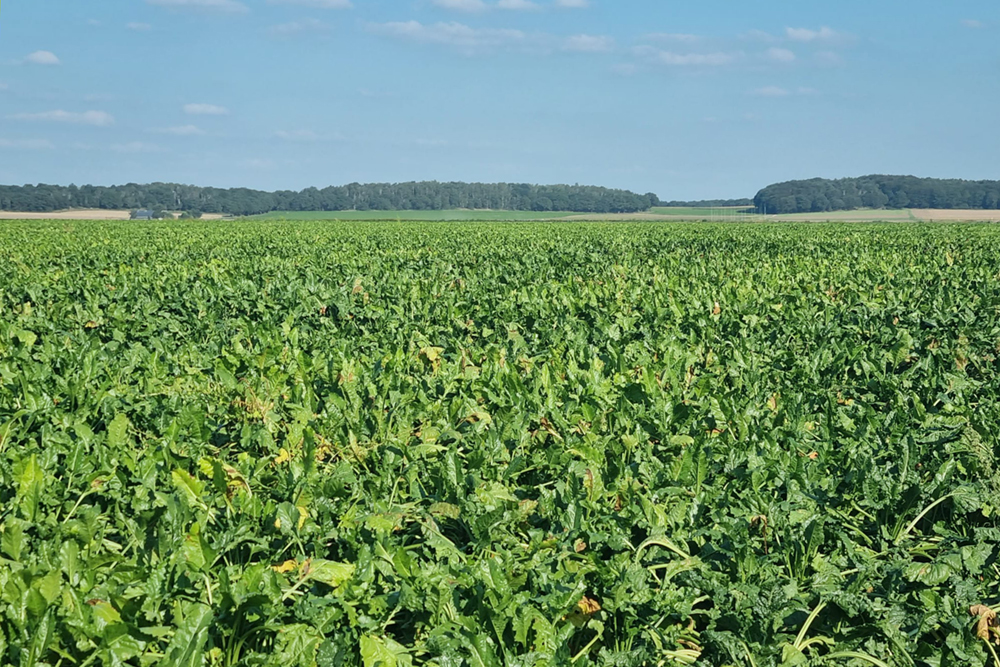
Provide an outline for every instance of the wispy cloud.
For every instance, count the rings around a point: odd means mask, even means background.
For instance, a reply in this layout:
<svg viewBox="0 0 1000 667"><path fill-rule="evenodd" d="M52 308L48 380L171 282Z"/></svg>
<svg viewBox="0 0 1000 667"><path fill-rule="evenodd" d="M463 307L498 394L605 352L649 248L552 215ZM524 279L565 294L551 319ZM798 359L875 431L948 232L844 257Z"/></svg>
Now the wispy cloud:
<svg viewBox="0 0 1000 667"><path fill-rule="evenodd" d="M765 42L771 42L778 41L776 37L768 32L757 29L753 29L743 34L742 37L746 39Z"/></svg>
<svg viewBox="0 0 1000 667"><path fill-rule="evenodd" d="M676 33L668 33L659 32L646 34L642 37L646 41L665 42L694 43L701 41L702 37L694 34Z"/></svg>
<svg viewBox="0 0 1000 667"><path fill-rule="evenodd" d="M766 57L773 62L786 63L794 62L797 58L795 53L788 49L777 47L771 47L766 52Z"/></svg>
<svg viewBox="0 0 1000 667"><path fill-rule="evenodd" d="M826 50L828 51L820 51L815 54L816 59L818 60L820 64L828 66L838 66L844 64L844 60L843 56L836 52Z"/></svg>
<svg viewBox="0 0 1000 667"><path fill-rule="evenodd" d="M129 154L144 153L157 153L164 152L163 148L154 144L150 144L138 141L132 141L132 142L113 144L110 146L110 150L117 153Z"/></svg>
<svg viewBox="0 0 1000 667"><path fill-rule="evenodd" d="M786 35L788 39L798 42L825 42L836 41L841 39L845 36L825 26L817 30L805 28L786 28Z"/></svg>
<svg viewBox="0 0 1000 667"><path fill-rule="evenodd" d="M61 61L55 54L50 51L41 50L39 51L35 51L24 58L24 62L28 64L51 66L60 65Z"/></svg>
<svg viewBox="0 0 1000 667"><path fill-rule="evenodd" d="M634 54L655 64L673 67L719 67L733 64L743 57L743 53L718 52L698 53L694 52L686 53L660 49L649 46L639 46L634 49Z"/></svg>
<svg viewBox="0 0 1000 667"><path fill-rule="evenodd" d="M106 112L102 111L70 112L63 109L43 112L14 114L6 117L12 120L35 121L43 121L104 127L113 125L115 121L114 117Z"/></svg>
<svg viewBox="0 0 1000 667"><path fill-rule="evenodd" d="M268 4L277 5L283 4L286 5L291 5L321 9L350 9L354 7L350 0L268 0Z"/></svg>
<svg viewBox="0 0 1000 667"><path fill-rule="evenodd" d="M249 8L243 3L236 0L146 0L147 4L175 9L191 10L230 14L241 14L249 12Z"/></svg>
<svg viewBox="0 0 1000 667"><path fill-rule="evenodd" d="M590 6L589 0L555 0L555 6L562 8L575 9L579 9L586 8Z"/></svg>
<svg viewBox="0 0 1000 667"><path fill-rule="evenodd" d="M472 54L499 48L524 47L529 46L529 35L523 31L511 29L477 29L457 22L428 24L423 24L417 21L371 24L367 27L371 32L388 37L424 44L434 44L450 47L466 54Z"/></svg>
<svg viewBox="0 0 1000 667"><path fill-rule="evenodd" d="M225 107L211 104L197 103L185 104L183 108L184 112L190 115L209 115L218 116L227 115L231 112Z"/></svg>
<svg viewBox="0 0 1000 667"><path fill-rule="evenodd" d="M440 8L471 13L477 13L485 11L490 7L482 0L432 0L432 4Z"/></svg>
<svg viewBox="0 0 1000 667"><path fill-rule="evenodd" d="M971 19L966 19L961 21L962 25L968 28L975 29L981 29L986 27L985 23L979 20Z"/></svg>
<svg viewBox="0 0 1000 667"><path fill-rule="evenodd" d="M801 87L794 89L788 89L778 86L767 86L754 90L751 94L755 96L778 98L794 96L808 96L817 95L818 91L812 88Z"/></svg>
<svg viewBox="0 0 1000 667"><path fill-rule="evenodd" d="M615 43L612 37L589 35L559 36L546 33L529 33L514 29L474 28L458 22L446 22L431 24L424 24L416 21L368 24L368 31L383 36L416 43L449 47L465 55L475 55L499 51L510 51L541 54L547 54L559 51L583 53L596 53L613 51Z"/></svg>
<svg viewBox="0 0 1000 667"><path fill-rule="evenodd" d="M152 29L151 25L147 23L135 22L130 22L125 26L130 30L143 32L144 31L148 31Z"/></svg>
<svg viewBox="0 0 1000 667"><path fill-rule="evenodd" d="M188 125L160 128L156 128L150 131L159 134L164 134L183 137L186 136L202 136L207 133L196 125Z"/></svg>
<svg viewBox="0 0 1000 667"><path fill-rule="evenodd" d="M36 150L50 150L55 147L49 140L13 140L0 138L0 149Z"/></svg>
<svg viewBox="0 0 1000 667"><path fill-rule="evenodd" d="M599 36L583 34L566 38L562 47L563 51L587 53L605 53L613 51L615 46L615 40L607 36Z"/></svg>
<svg viewBox="0 0 1000 667"><path fill-rule="evenodd" d="M498 9L518 11L537 11L541 9L539 5L529 0L499 0L496 5Z"/></svg>
<svg viewBox="0 0 1000 667"><path fill-rule="evenodd" d="M768 86L757 89L753 91L753 95L761 97L786 97L791 95L790 91L784 88L777 86Z"/></svg>
<svg viewBox="0 0 1000 667"><path fill-rule="evenodd" d="M304 19L302 20L289 22L272 26L268 31L273 35L281 37L286 37L304 33L325 33L330 32L331 27L322 21L315 19Z"/></svg>

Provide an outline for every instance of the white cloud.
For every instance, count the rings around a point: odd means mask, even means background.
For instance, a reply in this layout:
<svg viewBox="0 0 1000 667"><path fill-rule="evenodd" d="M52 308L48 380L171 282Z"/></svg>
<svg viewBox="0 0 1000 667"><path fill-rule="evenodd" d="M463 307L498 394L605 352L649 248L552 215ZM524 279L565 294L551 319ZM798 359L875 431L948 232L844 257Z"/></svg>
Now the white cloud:
<svg viewBox="0 0 1000 667"><path fill-rule="evenodd" d="M638 72L638 66L633 63L620 63L612 66L611 71L622 76L632 76Z"/></svg>
<svg viewBox="0 0 1000 667"><path fill-rule="evenodd" d="M533 40L523 31L508 29L477 29L457 22L430 24L426 25L416 21L371 24L367 27L371 32L389 37L425 44L432 44L448 46L468 55L499 48L527 48L532 46Z"/></svg>
<svg viewBox="0 0 1000 667"><path fill-rule="evenodd" d="M747 39L766 42L772 42L777 41L775 37L769 33L758 29L753 29L744 34L743 37Z"/></svg>
<svg viewBox="0 0 1000 667"><path fill-rule="evenodd" d="M679 33L651 33L644 36L644 39L648 41L669 42L696 43L702 39L699 35Z"/></svg>
<svg viewBox="0 0 1000 667"><path fill-rule="evenodd" d="M556 0L555 5L562 8L577 9L587 8L590 5L589 0Z"/></svg>
<svg viewBox="0 0 1000 667"><path fill-rule="evenodd" d="M50 150L55 147L49 140L12 140L0 138L0 148L31 150Z"/></svg>
<svg viewBox="0 0 1000 667"><path fill-rule="evenodd" d="M157 153L165 151L157 145L136 141L133 142L114 144L110 146L110 150L114 152L127 154L146 153Z"/></svg>
<svg viewBox="0 0 1000 667"><path fill-rule="evenodd" d="M536 11L540 9L539 5L529 0L499 0L497 3L497 8L505 10L526 11Z"/></svg>
<svg viewBox="0 0 1000 667"><path fill-rule="evenodd" d="M230 113L228 109L224 107L211 104L197 103L191 103L183 106L184 112L190 115L214 115L218 116L223 115L227 115Z"/></svg>
<svg viewBox="0 0 1000 667"><path fill-rule="evenodd" d="M986 24L979 20L971 19L966 19L961 21L962 25L968 28L977 29L981 29L986 27Z"/></svg>
<svg viewBox="0 0 1000 667"><path fill-rule="evenodd" d="M367 28L370 32L392 38L423 44L439 45L449 47L469 56L502 50L536 54L549 54L559 51L581 53L603 53L613 51L616 43L612 37L583 34L563 37L546 33L527 33L521 30L509 29L475 28L456 22L425 24L415 21L375 24L368 24Z"/></svg>
<svg viewBox="0 0 1000 667"><path fill-rule="evenodd" d="M793 62L797 59L795 53L788 49L776 47L772 47L767 50L766 55L768 59L776 62L787 63Z"/></svg>
<svg viewBox="0 0 1000 667"><path fill-rule="evenodd" d="M201 136L207 134L204 130L194 125L182 125L184 126L179 126L153 129L152 132L160 134L166 134L176 136Z"/></svg>
<svg viewBox="0 0 1000 667"><path fill-rule="evenodd" d="M64 123L97 126L102 127L113 125L115 121L114 117L107 113L102 111L70 112L62 110L55 110L46 112L13 114L6 117L15 120L60 122Z"/></svg>
<svg viewBox="0 0 1000 667"><path fill-rule="evenodd" d="M604 53L612 51L615 45L615 40L607 36L597 36L582 34L566 38L562 48L566 51L588 53Z"/></svg>
<svg viewBox="0 0 1000 667"><path fill-rule="evenodd" d="M350 0L268 0L268 4L283 4L300 6L321 9L350 9L354 7Z"/></svg>
<svg viewBox="0 0 1000 667"><path fill-rule="evenodd" d="M304 33L321 33L330 31L330 25L316 19L306 19L272 26L269 31L272 35L279 36L289 36Z"/></svg>
<svg viewBox="0 0 1000 667"><path fill-rule="evenodd" d="M433 4L438 7L445 9L473 13L485 11L489 8L483 0L432 0Z"/></svg>
<svg viewBox="0 0 1000 667"><path fill-rule="evenodd" d="M673 67L718 67L732 64L741 58L743 54L735 53L716 52L710 53L679 53L672 51L663 50L647 46L641 46L634 50L635 54L647 59L656 64L665 65Z"/></svg>
<svg viewBox="0 0 1000 667"><path fill-rule="evenodd" d="M93 26L101 26L102 22L96 19L87 19L87 24Z"/></svg>
<svg viewBox="0 0 1000 667"><path fill-rule="evenodd" d="M9 87L8 84L4 83L0 83L0 91L4 91L8 90Z"/></svg>
<svg viewBox="0 0 1000 667"><path fill-rule="evenodd" d="M800 42L826 42L838 40L842 37L839 33L827 27L823 27L818 30L813 30L805 28L792 28L786 28L786 35L790 40Z"/></svg>
<svg viewBox="0 0 1000 667"><path fill-rule="evenodd" d="M32 53L25 57L24 62L31 64L52 66L61 64L59 59L53 52L41 50Z"/></svg>
<svg viewBox="0 0 1000 667"><path fill-rule="evenodd" d="M147 23L135 22L129 22L126 27L131 30L136 31L148 31L152 29L151 25Z"/></svg>
<svg viewBox="0 0 1000 667"><path fill-rule="evenodd" d="M240 14L249 12L249 8L244 4L236 0L146 0L147 4L176 9L185 9L232 14Z"/></svg>
<svg viewBox="0 0 1000 667"><path fill-rule="evenodd" d="M751 91L754 96L765 97L780 98L792 96L809 96L818 95L820 92L812 88L802 87L797 87L794 91L778 86L768 86Z"/></svg>

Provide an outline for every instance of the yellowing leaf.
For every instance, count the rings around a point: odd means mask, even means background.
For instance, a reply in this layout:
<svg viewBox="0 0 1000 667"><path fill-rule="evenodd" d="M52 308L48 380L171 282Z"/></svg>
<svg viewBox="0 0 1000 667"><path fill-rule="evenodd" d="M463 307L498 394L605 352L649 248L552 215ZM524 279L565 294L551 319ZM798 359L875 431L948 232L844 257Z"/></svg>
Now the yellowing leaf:
<svg viewBox="0 0 1000 667"><path fill-rule="evenodd" d="M274 460L274 465L280 465L290 461L293 458L290 452L284 448L280 448L279 454Z"/></svg>
<svg viewBox="0 0 1000 667"><path fill-rule="evenodd" d="M282 574L286 574L294 571L298 569L299 563L295 560L287 560L279 565L272 566L272 569L276 572Z"/></svg>
<svg viewBox="0 0 1000 667"><path fill-rule="evenodd" d="M601 605L597 601L586 596L585 596L576 604L582 613L589 615L596 613L602 609Z"/></svg>
<svg viewBox="0 0 1000 667"><path fill-rule="evenodd" d="M441 347L424 347L419 350L419 356L436 367L440 364L441 356L445 349Z"/></svg>

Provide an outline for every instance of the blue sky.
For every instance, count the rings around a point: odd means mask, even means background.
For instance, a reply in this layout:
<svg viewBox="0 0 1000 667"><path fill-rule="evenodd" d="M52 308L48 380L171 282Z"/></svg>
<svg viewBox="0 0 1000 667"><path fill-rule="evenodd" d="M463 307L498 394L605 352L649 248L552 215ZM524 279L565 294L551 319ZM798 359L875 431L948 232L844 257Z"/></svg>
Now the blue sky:
<svg viewBox="0 0 1000 667"><path fill-rule="evenodd" d="M1000 180L1000 2L980 0L840 0L836 2L612 0L23 0L6 4L0 15L0 183L111 183L173 181L203 185L293 189L359 181L446 180L597 184L654 192L666 199L749 196L771 182L796 178L890 173Z"/></svg>

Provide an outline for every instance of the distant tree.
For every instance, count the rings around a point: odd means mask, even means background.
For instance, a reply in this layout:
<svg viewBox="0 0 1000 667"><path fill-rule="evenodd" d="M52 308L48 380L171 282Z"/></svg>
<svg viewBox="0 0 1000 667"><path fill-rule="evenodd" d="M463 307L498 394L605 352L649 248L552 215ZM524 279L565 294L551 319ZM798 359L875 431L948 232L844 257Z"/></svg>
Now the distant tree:
<svg viewBox="0 0 1000 667"><path fill-rule="evenodd" d="M299 192L286 191L266 192L240 188L231 189L205 188L170 183L130 184L118 186L56 186L50 185L0 186L0 205L9 210L44 212L77 207L116 209L221 213L240 216L279 210L314 211L418 209L423 210L441 210L451 208L516 210L563 210L596 213L644 211L661 202L654 193L640 194L624 190L578 185L486 184L431 181L427 182L352 184L323 188L307 188Z"/></svg>
<svg viewBox="0 0 1000 667"><path fill-rule="evenodd" d="M792 213L822 210L849 210L863 208L881 209L886 207L903 208L991 209L1000 207L1000 181L967 181L951 179L928 179L909 176L872 175L863 177L833 180L813 179L774 184L761 190L754 199L754 205L770 212Z"/></svg>

